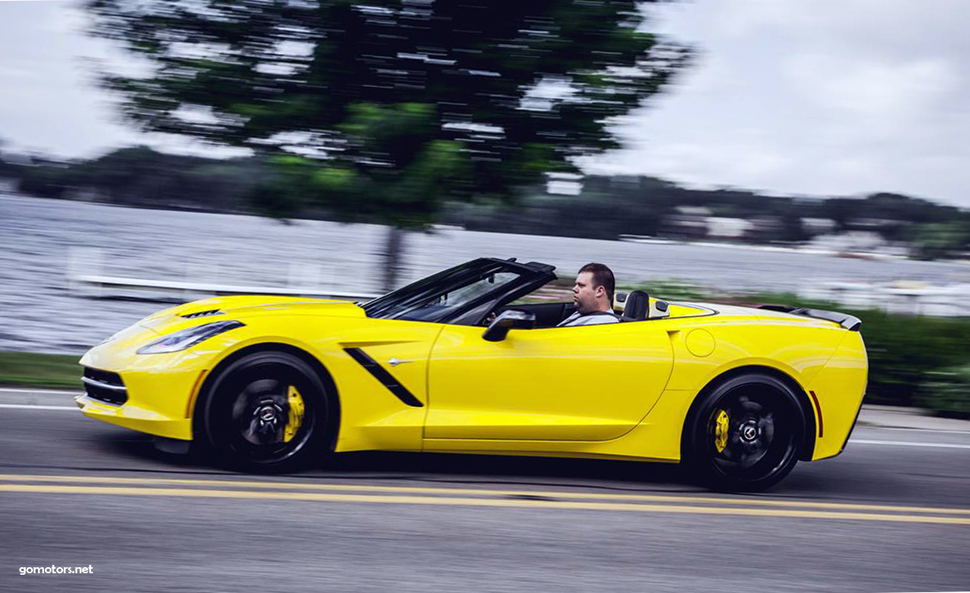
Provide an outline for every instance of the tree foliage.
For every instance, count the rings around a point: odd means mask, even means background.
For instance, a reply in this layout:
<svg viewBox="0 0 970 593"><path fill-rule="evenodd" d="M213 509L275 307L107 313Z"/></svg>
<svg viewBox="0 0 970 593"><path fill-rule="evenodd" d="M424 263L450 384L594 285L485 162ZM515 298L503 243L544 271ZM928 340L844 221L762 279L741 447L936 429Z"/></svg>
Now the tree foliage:
<svg viewBox="0 0 970 593"><path fill-rule="evenodd" d="M618 147L608 125L658 92L689 59L689 50L642 31L645 20L642 1L531 0L514 4L482 0L410 0L358 2L342 0L89 0L96 34L118 41L148 64L149 75L104 74L104 84L119 94L126 117L146 131L190 136L215 145L245 147L267 155L278 176L254 193L282 210L308 200L342 214L345 219L383 222L416 229L433 220L445 200L510 200L518 187L541 182L546 172L576 170L573 158ZM299 200L279 197L285 187Z"/></svg>

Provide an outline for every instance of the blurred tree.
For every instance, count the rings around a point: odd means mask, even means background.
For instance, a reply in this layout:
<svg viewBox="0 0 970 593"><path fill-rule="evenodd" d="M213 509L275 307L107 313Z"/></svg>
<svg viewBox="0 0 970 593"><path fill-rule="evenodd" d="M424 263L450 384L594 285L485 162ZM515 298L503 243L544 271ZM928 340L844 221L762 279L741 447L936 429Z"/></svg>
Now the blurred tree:
<svg viewBox="0 0 970 593"><path fill-rule="evenodd" d="M547 171L576 171L573 159L619 146L608 125L659 91L688 60L690 50L641 31L646 2L557 0L500 3L483 0L375 0L365 3L335 0L87 0L95 34L118 41L147 65L139 75L104 74L103 85L119 93L126 118L146 131L190 136L215 145L250 148L273 164L276 177L253 192L253 199L274 216L292 215L299 206L325 207L345 220L385 223L396 229L420 229L434 220L445 200L512 202L517 188L542 182ZM386 285L393 285L400 231L389 236Z"/></svg>
<svg viewBox="0 0 970 593"><path fill-rule="evenodd" d="M914 253L918 259L930 260L951 257L967 249L970 239L970 225L964 220L952 220L948 222L924 223L916 226L912 242Z"/></svg>
<svg viewBox="0 0 970 593"><path fill-rule="evenodd" d="M6 161L4 157L4 146L6 145L6 141L0 136L0 177L13 176L15 173L15 168L8 163Z"/></svg>
<svg viewBox="0 0 970 593"><path fill-rule="evenodd" d="M48 198L62 198L71 189L69 164L47 159L34 158L30 160L30 164L17 167L16 174L18 180L17 189L26 193Z"/></svg>
<svg viewBox="0 0 970 593"><path fill-rule="evenodd" d="M781 217L781 226L779 238L781 241L789 243L799 243L808 240L808 235L803 226L802 220L797 211L789 205L789 209L785 210Z"/></svg>

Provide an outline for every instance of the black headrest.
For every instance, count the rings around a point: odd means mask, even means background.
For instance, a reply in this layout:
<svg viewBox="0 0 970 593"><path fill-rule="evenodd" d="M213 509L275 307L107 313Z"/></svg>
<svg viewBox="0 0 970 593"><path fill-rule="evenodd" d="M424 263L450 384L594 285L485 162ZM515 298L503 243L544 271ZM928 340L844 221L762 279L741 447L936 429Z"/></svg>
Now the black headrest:
<svg viewBox="0 0 970 593"><path fill-rule="evenodd" d="M647 293L639 290L634 290L629 293L626 300L623 316L624 320L637 321L647 319L649 312L649 297Z"/></svg>

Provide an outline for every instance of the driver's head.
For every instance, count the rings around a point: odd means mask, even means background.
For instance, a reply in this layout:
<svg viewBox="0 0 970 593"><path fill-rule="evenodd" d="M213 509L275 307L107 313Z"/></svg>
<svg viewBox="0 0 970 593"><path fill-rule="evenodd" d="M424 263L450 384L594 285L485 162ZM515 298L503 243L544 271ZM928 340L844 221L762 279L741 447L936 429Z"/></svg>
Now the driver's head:
<svg viewBox="0 0 970 593"><path fill-rule="evenodd" d="M589 263L581 268L575 282L573 289L574 304L577 311L584 314L600 311L610 311L612 307L615 284L614 275L608 267L599 263Z"/></svg>

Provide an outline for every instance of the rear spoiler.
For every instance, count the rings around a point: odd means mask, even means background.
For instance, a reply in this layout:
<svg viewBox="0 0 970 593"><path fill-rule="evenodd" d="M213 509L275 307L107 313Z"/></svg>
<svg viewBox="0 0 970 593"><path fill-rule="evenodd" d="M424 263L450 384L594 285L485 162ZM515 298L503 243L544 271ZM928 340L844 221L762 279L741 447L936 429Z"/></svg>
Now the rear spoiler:
<svg viewBox="0 0 970 593"><path fill-rule="evenodd" d="M785 305L778 305L769 304L765 305L761 305L757 308L782 312L835 322L839 324L844 328L851 331L860 331L862 323L860 319L851 315L838 312L807 308L801 308Z"/></svg>

